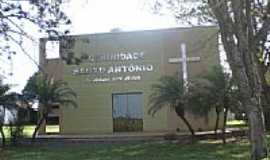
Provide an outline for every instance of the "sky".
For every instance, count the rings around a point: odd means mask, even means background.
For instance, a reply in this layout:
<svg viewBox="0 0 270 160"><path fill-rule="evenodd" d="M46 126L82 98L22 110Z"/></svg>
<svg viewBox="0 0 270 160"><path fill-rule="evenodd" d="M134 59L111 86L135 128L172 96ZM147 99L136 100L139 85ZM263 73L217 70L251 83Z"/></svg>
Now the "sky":
<svg viewBox="0 0 270 160"><path fill-rule="evenodd" d="M71 34L84 34L93 33L108 32L112 29L119 28L124 31L142 30L146 30L164 28L176 27L177 25L173 17L167 16L161 16L152 14L151 11L146 3L146 0L112 0L114 1L106 0L71 0L62 7L71 20L72 22L71 30ZM35 38L37 38L35 42L27 41L24 42L24 46L30 56L26 56L25 54L18 52L18 54L12 57L12 61L6 60L6 57L0 57L0 64L7 63L6 67L4 69L6 73L6 78L4 82L12 85L12 91L20 92L23 88L26 83L28 78L35 72L37 71L37 67L35 63L31 59L38 61L39 54L38 41L39 36ZM27 27L31 33L35 30L31 31L31 26ZM12 75L7 74L11 71Z"/></svg>
<svg viewBox="0 0 270 160"><path fill-rule="evenodd" d="M81 0L80 2L73 0L71 0L69 5L67 7L69 17L73 20L74 27L72 28L74 33L78 34L83 33L107 32L114 28L120 28L125 31L150 29L165 28L177 25L176 24L173 18L168 16L164 17L152 14L149 8L146 4L147 0L115 0L111 1L105 0Z"/></svg>

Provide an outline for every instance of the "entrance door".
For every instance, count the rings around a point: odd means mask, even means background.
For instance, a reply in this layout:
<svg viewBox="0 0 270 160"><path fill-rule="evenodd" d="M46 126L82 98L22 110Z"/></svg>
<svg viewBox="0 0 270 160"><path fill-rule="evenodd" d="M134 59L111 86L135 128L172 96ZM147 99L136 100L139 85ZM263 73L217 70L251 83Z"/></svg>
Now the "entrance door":
<svg viewBox="0 0 270 160"><path fill-rule="evenodd" d="M143 102L142 93L128 93L126 94L113 94L112 99L113 97L113 126L114 132L123 132L142 131L143 129Z"/></svg>

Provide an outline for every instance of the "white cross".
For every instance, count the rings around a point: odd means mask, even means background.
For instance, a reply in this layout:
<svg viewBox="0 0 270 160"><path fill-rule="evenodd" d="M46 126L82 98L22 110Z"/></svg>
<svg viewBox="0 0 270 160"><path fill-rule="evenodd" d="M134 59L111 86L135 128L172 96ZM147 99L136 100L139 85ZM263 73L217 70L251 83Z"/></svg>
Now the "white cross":
<svg viewBox="0 0 270 160"><path fill-rule="evenodd" d="M193 62L200 61L200 57L187 57L186 50L186 45L187 44L183 43L181 45L181 52L180 54L181 58L169 58L169 63L177 63L182 62L182 77L180 78L183 78L183 84L186 90L187 88L188 80L188 76L187 63L188 61Z"/></svg>

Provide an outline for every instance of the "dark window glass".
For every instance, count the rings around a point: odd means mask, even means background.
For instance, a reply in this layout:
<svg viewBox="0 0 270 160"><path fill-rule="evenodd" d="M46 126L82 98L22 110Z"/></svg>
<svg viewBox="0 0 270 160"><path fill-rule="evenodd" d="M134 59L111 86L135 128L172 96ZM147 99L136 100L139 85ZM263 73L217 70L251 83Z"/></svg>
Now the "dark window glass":
<svg viewBox="0 0 270 160"><path fill-rule="evenodd" d="M114 94L113 97L113 117L116 118L122 117L122 118L141 119L143 118L143 100L142 95L141 93L138 93L134 94Z"/></svg>

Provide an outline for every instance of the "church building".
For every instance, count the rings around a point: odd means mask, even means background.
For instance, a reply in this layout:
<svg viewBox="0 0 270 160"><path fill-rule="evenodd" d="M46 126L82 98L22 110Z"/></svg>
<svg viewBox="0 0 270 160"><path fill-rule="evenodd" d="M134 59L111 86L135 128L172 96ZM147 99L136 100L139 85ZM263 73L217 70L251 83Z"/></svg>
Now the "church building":
<svg viewBox="0 0 270 160"><path fill-rule="evenodd" d="M72 108L61 106L56 106L50 117L59 123L59 133L65 135L69 135L111 134L121 132L156 132L161 133L188 132L187 128L171 107L165 107L153 116L148 114L149 107L149 95L152 93L151 86L156 83L162 76L169 75L178 75L186 81L209 71L212 66L219 65L218 40L218 27L207 27L175 28L166 29L139 31L102 33L81 35L68 36L62 40L57 41L44 38L40 39L40 65L45 68L46 72L58 79L66 81L69 85L78 95L78 108ZM214 130L216 114L213 112L209 114L208 118L196 116L190 113L186 114L195 131ZM56 53L67 53L81 60L79 64L66 64L70 62L62 61ZM44 128L40 133L46 133Z"/></svg>

